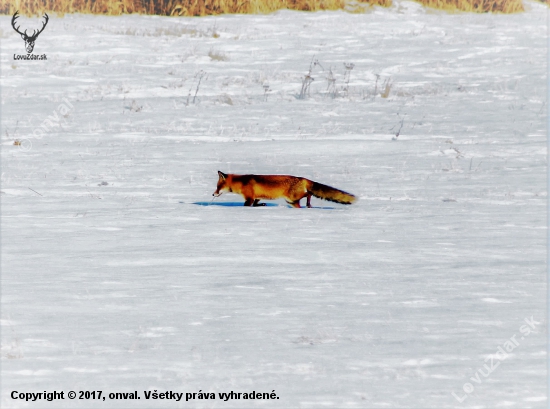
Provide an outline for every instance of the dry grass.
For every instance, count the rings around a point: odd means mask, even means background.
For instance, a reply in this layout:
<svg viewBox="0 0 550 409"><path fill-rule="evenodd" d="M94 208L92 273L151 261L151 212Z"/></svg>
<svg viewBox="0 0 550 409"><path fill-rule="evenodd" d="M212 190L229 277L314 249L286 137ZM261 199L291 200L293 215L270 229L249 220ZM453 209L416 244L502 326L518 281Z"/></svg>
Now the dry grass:
<svg viewBox="0 0 550 409"><path fill-rule="evenodd" d="M428 7L449 11L458 11L482 13L492 12L501 13L512 13L523 12L524 8L522 0L415 0L418 2Z"/></svg>
<svg viewBox="0 0 550 409"><path fill-rule="evenodd" d="M391 79L388 79L384 84L383 88L384 88L382 92L380 94L382 98L388 98L390 94L393 84L391 83Z"/></svg>
<svg viewBox="0 0 550 409"><path fill-rule="evenodd" d="M84 13L114 15L137 13L142 14L180 16L201 16L233 13L254 14L262 14L269 13L282 9L306 11L333 10L345 9L351 12L363 12L366 7L374 5L388 7L392 5L392 0L0 0L0 14L12 15L16 11L28 15L40 15L44 12L55 13L61 15L65 13ZM426 6L449 11L514 13L524 11L522 0L415 0ZM545 3L550 4L550 0L539 0Z"/></svg>
<svg viewBox="0 0 550 409"><path fill-rule="evenodd" d="M10 15L18 11L22 14L31 15L39 15L46 11L60 14L67 13L84 13L114 15L137 13L142 14L182 16L198 16L234 13L253 14L260 14L269 13L282 9L286 9L306 11L331 10L343 9L349 0L41 0L0 0L0 13ZM372 5L391 6L391 0L359 0L360 4Z"/></svg>
<svg viewBox="0 0 550 409"><path fill-rule="evenodd" d="M229 58L225 53L212 49L208 52L208 56L212 59L210 60L221 61L227 61L230 59Z"/></svg>

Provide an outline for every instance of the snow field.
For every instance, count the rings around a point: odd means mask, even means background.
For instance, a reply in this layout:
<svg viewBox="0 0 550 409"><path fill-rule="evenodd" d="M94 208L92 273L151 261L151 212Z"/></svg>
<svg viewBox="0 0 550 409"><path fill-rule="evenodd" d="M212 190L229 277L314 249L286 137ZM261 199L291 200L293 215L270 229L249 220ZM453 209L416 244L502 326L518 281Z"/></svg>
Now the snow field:
<svg viewBox="0 0 550 409"><path fill-rule="evenodd" d="M134 16L114 17L69 15L53 19L36 44L35 52L48 54L47 63L14 61L12 54L23 52L23 43L13 30L2 32L2 407L53 407L46 402L25 403L8 398L11 391L72 390L139 391L140 401L60 401L58 407L339 407L546 407L546 399L546 109L546 6L530 3L528 12L510 16L431 13L412 3L400 2L392 9L365 14L280 12L267 16L224 16L195 19ZM212 198L218 171L237 173L289 174L306 177L358 195L359 203L348 207L313 199L313 204L334 210L278 207L250 208L193 205ZM183 392L277 392L278 401L146 401L142 390ZM487 358L516 333L519 344L491 375L472 381ZM309 97L296 99L313 58L322 65L313 67ZM520 328L531 317L540 324L522 340ZM338 95L332 99L327 78L330 67L335 72ZM355 63L346 91L344 63ZM227 193L214 202L242 200ZM387 83L392 84L386 99L379 94ZM63 103L70 111L56 117ZM451 393L467 398L461 404Z"/></svg>

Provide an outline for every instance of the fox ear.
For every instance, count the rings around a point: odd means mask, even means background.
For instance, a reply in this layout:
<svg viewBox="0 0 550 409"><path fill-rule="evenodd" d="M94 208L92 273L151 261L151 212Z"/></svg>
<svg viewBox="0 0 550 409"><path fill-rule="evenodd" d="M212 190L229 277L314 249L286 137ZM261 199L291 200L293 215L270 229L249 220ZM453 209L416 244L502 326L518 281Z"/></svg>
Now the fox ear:
<svg viewBox="0 0 550 409"><path fill-rule="evenodd" d="M218 171L219 178L223 180L225 180L227 178L227 174L225 174L220 171Z"/></svg>

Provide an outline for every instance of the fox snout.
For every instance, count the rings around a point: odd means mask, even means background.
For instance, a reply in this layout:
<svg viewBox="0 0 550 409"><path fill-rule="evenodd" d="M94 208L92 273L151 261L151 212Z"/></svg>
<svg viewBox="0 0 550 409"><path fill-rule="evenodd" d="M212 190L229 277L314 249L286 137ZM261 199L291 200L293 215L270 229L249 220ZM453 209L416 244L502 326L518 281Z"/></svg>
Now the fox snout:
<svg viewBox="0 0 550 409"><path fill-rule="evenodd" d="M222 185L218 184L217 188L213 194L211 195L215 197L221 196L224 190Z"/></svg>

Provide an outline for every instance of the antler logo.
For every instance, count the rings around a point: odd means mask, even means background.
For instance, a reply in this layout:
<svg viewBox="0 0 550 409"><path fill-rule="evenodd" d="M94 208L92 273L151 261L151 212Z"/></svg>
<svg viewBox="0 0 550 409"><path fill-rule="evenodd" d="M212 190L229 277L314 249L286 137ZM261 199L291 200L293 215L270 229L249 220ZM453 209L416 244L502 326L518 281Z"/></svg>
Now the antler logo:
<svg viewBox="0 0 550 409"><path fill-rule="evenodd" d="M28 54L32 53L34 48L35 42L40 33L44 30L49 20L48 14L44 13L44 17L45 21L41 29L37 31L33 29L33 34L29 36L26 29L24 32L19 31L20 26L16 27L15 24L18 17L18 11L16 11L12 18L11 24L15 31L20 34L25 42L25 46Z"/></svg>

